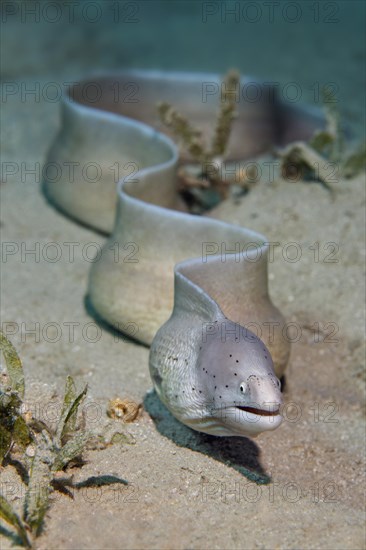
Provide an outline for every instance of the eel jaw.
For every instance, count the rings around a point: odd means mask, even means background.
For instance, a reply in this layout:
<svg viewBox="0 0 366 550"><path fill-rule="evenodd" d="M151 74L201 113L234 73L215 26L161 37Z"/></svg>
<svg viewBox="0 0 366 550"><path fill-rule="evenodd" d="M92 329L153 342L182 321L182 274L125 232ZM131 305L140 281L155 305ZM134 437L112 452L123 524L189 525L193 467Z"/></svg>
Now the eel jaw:
<svg viewBox="0 0 366 550"><path fill-rule="evenodd" d="M278 408L274 410L262 409L254 407L246 406L236 406L236 408L242 411L261 416L276 416L280 414L280 410L278 406Z"/></svg>
<svg viewBox="0 0 366 550"><path fill-rule="evenodd" d="M230 409L237 412L233 423L228 419L232 429L250 437L255 437L261 432L274 430L280 426L283 421L283 417L281 413L281 404L278 400L271 403L249 403L246 405L236 405Z"/></svg>

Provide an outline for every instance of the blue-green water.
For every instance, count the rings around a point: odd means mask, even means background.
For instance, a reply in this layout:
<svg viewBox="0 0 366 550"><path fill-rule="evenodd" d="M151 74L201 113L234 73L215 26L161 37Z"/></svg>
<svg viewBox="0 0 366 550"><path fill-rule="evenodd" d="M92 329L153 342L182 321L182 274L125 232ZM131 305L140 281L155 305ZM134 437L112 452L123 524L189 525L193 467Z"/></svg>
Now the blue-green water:
<svg viewBox="0 0 366 550"><path fill-rule="evenodd" d="M32 75L60 75L76 78L91 71L125 68L155 68L169 70L184 70L224 72L231 67L236 67L244 73L278 83L281 93L286 97L318 103L320 86L330 83L340 102L342 113L358 135L363 134L365 109L365 3L360 0L336 1L229 1L153 0L111 1L107 0L58 2L24 0L19 2L3 0L1 4L2 28L2 60L1 67L3 80Z"/></svg>

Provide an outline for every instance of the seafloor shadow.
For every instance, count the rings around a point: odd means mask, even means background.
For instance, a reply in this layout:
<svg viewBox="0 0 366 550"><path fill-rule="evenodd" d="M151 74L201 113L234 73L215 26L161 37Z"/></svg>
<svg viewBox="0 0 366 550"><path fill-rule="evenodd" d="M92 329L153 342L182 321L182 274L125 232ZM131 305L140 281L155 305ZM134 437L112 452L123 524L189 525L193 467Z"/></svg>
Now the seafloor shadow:
<svg viewBox="0 0 366 550"><path fill-rule="evenodd" d="M92 304L88 295L84 295L84 306L86 311L88 315L92 317L98 326L110 334L116 339L127 342L133 343L139 345L143 347L147 347L147 346L134 338L134 331L136 327L135 325L131 323L130 327L126 327L131 329L131 333L122 332L105 321L94 308Z"/></svg>
<svg viewBox="0 0 366 550"><path fill-rule="evenodd" d="M146 394L144 401L144 407L153 420L159 432L165 437L170 439L179 446L188 448L194 451L205 454L219 461L236 470L249 479L259 484L264 484L268 483L272 480L266 473L260 463L260 450L254 442L246 438L240 437L219 437L197 432L185 426L176 420L165 407L158 397L155 390Z"/></svg>
<svg viewBox="0 0 366 550"><path fill-rule="evenodd" d="M71 221L84 228L92 231L104 237L108 237L109 233L93 226L87 223L82 221L68 212L66 209L64 209L52 199L47 189L47 182L44 180L42 180L40 188L41 192L46 203L51 207L57 212Z"/></svg>

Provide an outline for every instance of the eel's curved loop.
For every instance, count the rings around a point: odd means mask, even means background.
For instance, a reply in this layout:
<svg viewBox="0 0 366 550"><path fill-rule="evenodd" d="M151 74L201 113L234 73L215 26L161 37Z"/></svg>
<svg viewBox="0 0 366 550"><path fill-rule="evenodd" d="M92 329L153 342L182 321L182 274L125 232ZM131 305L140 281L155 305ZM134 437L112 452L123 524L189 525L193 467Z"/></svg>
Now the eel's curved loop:
<svg viewBox="0 0 366 550"><path fill-rule="evenodd" d="M139 171L154 166L160 183L159 190L164 186L164 192L149 195L150 191L144 188L145 200L169 208L178 208L175 186L169 183L177 154L175 146L154 130L170 135L159 120L156 106L159 101L171 102L177 110L183 113L201 129L205 138L213 132L213 124L221 98L222 84L219 76L210 74L170 73L154 71L129 71L116 74L98 75L73 85L64 97L62 103L61 128L48 154L46 165L56 164L56 177L45 182L45 193L64 212L87 225L106 233L112 232L115 218L116 184L120 179L135 182L135 190L132 194L137 193L137 182L140 178ZM228 160L242 160L253 157L270 149L274 144L283 145L289 142L310 137L324 122L318 111L314 108L282 102L278 97L276 88L247 77L241 79L237 106L238 116L234 122L227 155ZM50 177L51 169L44 172Z"/></svg>
<svg viewBox="0 0 366 550"><path fill-rule="evenodd" d="M252 358L241 375L246 378L236 390L254 395L253 375L265 385L272 379L273 367L267 364L256 370L253 365L267 361L268 349L272 355L276 376L282 375L289 357L289 345L282 335L284 319L269 297L267 283L267 246L265 237L253 231L209 218L189 215L185 212L176 192L177 149L171 139L156 130L162 130L156 114L156 103L161 100L170 102L208 135L220 95L220 78L215 75L170 74L151 72L132 72L114 76L101 76L73 87L64 101L61 130L49 153L47 162L68 168L57 181L46 181L45 190L50 199L71 216L104 232L112 232L90 274L89 293L92 304L99 314L118 329L149 345L152 343L150 366L152 378L162 400L181 421L197 429L218 435L252 433L251 429L239 430L207 415L204 422L192 413L193 396L179 403L177 387L202 384L202 391L210 400L215 387L196 377L198 365L205 365L201 356L212 357L221 355L220 348L212 355L218 340L223 339L222 329L233 331L244 326L260 336L265 345L258 344L255 353L244 346L241 353ZM318 114L308 109L284 104L276 98L274 91L255 82L261 98L254 102L240 100L229 146L229 158L241 160L263 152L272 145L309 137L322 122ZM214 342L208 350L200 345L206 329L206 336L215 333ZM93 84L99 93L93 102L87 93ZM208 405L199 402L199 413ZM241 80L243 89L250 80ZM226 398L235 401L235 392ZM74 168L71 182L69 166ZM175 265L175 299L173 275ZM208 373L207 366L202 366L203 372ZM114 190L119 179L117 195Z"/></svg>

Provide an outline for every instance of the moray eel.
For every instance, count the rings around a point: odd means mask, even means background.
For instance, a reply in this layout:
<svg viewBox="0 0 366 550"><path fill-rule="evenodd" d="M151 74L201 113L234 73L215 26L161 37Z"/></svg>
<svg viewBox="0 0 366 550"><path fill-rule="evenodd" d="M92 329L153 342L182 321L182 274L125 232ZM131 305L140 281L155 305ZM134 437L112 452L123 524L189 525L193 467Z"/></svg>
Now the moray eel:
<svg viewBox="0 0 366 550"><path fill-rule="evenodd" d="M203 130L204 138L211 133L219 97L211 92L220 89L221 81L217 75L167 73L136 71L114 75L105 75L73 85L63 99L61 130L50 150L46 164L57 165L61 172L56 180L46 180L44 189L50 200L70 216L92 227L111 234L100 255L91 267L88 293L93 306L107 322L141 342L151 346L150 373L158 395L177 419L196 430L217 435L254 435L278 427L281 422L280 406L282 401L279 382L289 358L289 343L283 336L284 318L269 298L267 276L268 244L264 236L245 228L185 212L176 189L176 171L179 159L177 148L170 138L162 133L156 109L157 102L163 100L171 103ZM287 104L276 97L276 90L256 83L260 94L255 102L240 100L228 151L228 160L252 158L276 144L283 145L297 139L306 139L324 123L317 112L306 107ZM98 92L95 98L89 96L90 87ZM242 88L253 80L241 79ZM210 90L203 99L203 89Z"/></svg>
<svg viewBox="0 0 366 550"><path fill-rule="evenodd" d="M254 436L263 431L276 429L282 422L280 408L282 401L280 380L276 377L270 352L261 340L248 329L227 319L214 300L183 274L190 272L190 264L182 263L175 268L175 304L171 318L159 329L151 345L150 358L150 374L159 397L175 417L188 426L198 431L220 436Z"/></svg>

